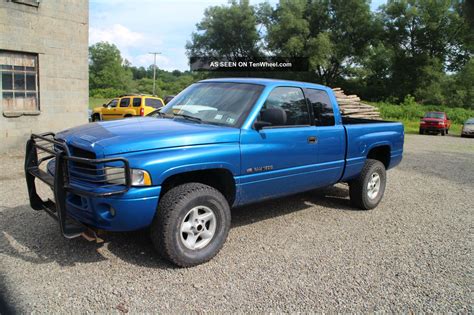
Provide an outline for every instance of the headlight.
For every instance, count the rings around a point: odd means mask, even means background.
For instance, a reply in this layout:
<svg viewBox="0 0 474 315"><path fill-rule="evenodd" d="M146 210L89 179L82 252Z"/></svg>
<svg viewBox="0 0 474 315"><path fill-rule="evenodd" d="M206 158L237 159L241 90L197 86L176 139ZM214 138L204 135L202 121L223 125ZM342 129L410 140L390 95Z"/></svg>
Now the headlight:
<svg viewBox="0 0 474 315"><path fill-rule="evenodd" d="M125 177L124 179L125 173L124 168L110 167L105 167L105 177L107 182L112 184L116 184L125 185ZM151 178L148 172L144 170L136 169L131 169L131 186L151 186Z"/></svg>
<svg viewBox="0 0 474 315"><path fill-rule="evenodd" d="M444 125L444 122L438 122L439 125Z"/></svg>
<svg viewBox="0 0 474 315"><path fill-rule="evenodd" d="M131 170L132 180L132 186L150 186L151 184L151 178L148 172L138 169L133 169Z"/></svg>

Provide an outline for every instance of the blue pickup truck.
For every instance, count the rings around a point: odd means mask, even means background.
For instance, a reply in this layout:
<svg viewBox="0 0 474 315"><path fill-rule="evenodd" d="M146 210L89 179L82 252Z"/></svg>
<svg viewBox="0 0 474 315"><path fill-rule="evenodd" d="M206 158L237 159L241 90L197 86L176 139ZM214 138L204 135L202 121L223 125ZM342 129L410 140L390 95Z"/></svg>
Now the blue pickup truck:
<svg viewBox="0 0 474 315"><path fill-rule="evenodd" d="M347 118L341 116L335 96L330 88L310 83L264 79L239 78L235 79L213 79L201 81L186 88L163 108L148 117L93 123L69 129L59 133L33 134L27 144L25 162L25 171L31 207L36 210L44 210L59 222L61 232L67 239L90 233L97 230L128 231L148 228L156 248L163 257L180 266L193 266L209 260L216 255L225 242L231 223L230 208L345 182L349 184L350 201L354 207L367 210L376 207L382 199L386 184L386 170L395 167L402 159L404 132L401 123ZM45 200L38 195L36 188L36 178L53 188L54 197Z"/></svg>

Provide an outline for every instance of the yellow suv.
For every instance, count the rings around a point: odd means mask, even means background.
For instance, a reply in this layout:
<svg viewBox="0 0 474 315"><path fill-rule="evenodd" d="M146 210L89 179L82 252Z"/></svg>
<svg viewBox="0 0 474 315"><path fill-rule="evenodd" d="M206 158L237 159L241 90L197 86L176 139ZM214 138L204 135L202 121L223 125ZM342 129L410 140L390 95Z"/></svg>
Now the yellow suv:
<svg viewBox="0 0 474 315"><path fill-rule="evenodd" d="M164 106L164 102L161 98L144 95L131 95L127 96L122 96L112 99L109 103L105 104L101 107L94 108L92 113L91 120L93 121L106 120L110 120L126 118L137 116L145 116L151 112Z"/></svg>

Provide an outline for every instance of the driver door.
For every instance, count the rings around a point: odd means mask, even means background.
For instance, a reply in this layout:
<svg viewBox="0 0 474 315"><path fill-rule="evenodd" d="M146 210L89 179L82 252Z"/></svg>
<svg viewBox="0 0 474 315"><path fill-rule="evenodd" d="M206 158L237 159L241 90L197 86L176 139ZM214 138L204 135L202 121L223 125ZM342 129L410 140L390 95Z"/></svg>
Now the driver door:
<svg viewBox="0 0 474 315"><path fill-rule="evenodd" d="M286 118L284 122L277 125L275 123L258 131L254 129L242 130L241 137L241 175L239 184L240 198L239 204L249 203L267 198L286 195L310 189L316 185L315 174L317 166L317 135L315 126L311 126L309 109L302 90L297 87L276 87L271 92L262 108L262 112L269 108L278 108L284 110Z"/></svg>
<svg viewBox="0 0 474 315"><path fill-rule="evenodd" d="M117 97L116 99L112 99L107 105L107 106L102 109L102 120L108 120L113 119L114 111L116 111L116 108L119 102L119 100Z"/></svg>

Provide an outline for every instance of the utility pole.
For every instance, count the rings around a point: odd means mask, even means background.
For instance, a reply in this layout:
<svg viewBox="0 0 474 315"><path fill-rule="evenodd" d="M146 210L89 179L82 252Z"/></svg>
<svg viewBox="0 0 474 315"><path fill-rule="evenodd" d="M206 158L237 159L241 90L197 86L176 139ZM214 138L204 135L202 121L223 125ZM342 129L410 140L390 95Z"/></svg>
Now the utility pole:
<svg viewBox="0 0 474 315"><path fill-rule="evenodd" d="M155 55L154 56L153 73L153 96L156 96L156 91L155 87L156 83L156 56L159 54L161 54L161 52L150 52L149 54Z"/></svg>

